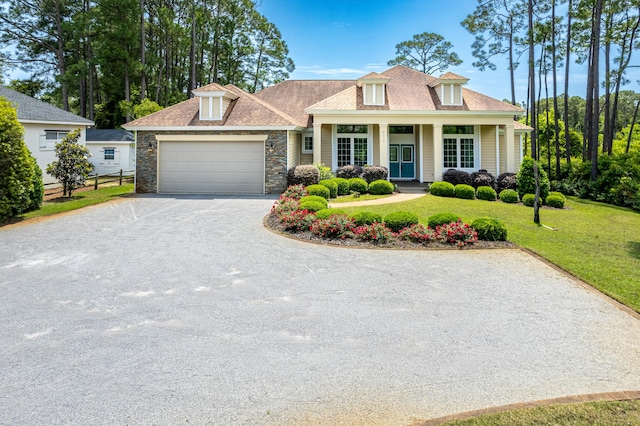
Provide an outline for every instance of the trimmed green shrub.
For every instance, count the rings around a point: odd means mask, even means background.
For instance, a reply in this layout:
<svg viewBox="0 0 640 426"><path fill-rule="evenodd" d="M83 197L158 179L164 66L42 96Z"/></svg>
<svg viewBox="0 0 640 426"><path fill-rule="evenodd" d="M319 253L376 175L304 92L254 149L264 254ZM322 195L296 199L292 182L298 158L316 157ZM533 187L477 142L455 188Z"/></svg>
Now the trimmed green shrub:
<svg viewBox="0 0 640 426"><path fill-rule="evenodd" d="M382 223L383 219L381 215L371 212L363 211L355 214L353 217L354 222L359 226L372 224L373 223Z"/></svg>
<svg viewBox="0 0 640 426"><path fill-rule="evenodd" d="M534 160L529 157L525 157L522 162L520 170L517 175L517 190L521 200L525 194L534 194L536 188L534 174ZM550 186L549 180L546 173L542 167L538 165L539 174L540 190L539 194L542 201L543 202L549 194Z"/></svg>
<svg viewBox="0 0 640 426"><path fill-rule="evenodd" d="M350 191L356 191L362 194L367 193L368 189L368 185L366 181L364 179L360 178L350 178L348 180Z"/></svg>
<svg viewBox="0 0 640 426"><path fill-rule="evenodd" d="M471 185L471 178L468 172L453 169L449 169L443 173L442 179L443 181L451 183L452 185L463 184Z"/></svg>
<svg viewBox="0 0 640 426"><path fill-rule="evenodd" d="M322 185L328 188L330 192L330 198L336 198L338 194L338 187L337 183L332 180L321 180L318 185Z"/></svg>
<svg viewBox="0 0 640 426"><path fill-rule="evenodd" d="M560 209L564 208L565 201L565 197L553 194L550 194L546 199L546 203L548 206Z"/></svg>
<svg viewBox="0 0 640 426"><path fill-rule="evenodd" d="M495 190L491 187L489 186L481 186L479 187L478 187L476 195L478 199L489 201L495 201L497 198L497 194Z"/></svg>
<svg viewBox="0 0 640 426"><path fill-rule="evenodd" d="M394 212L389 214L384 217L384 222L387 227L393 231L396 232L400 231L401 229L418 223L419 219L417 215L413 213L409 212L400 211L398 212Z"/></svg>
<svg viewBox="0 0 640 426"><path fill-rule="evenodd" d="M566 201L566 197L563 193L556 191L551 191L550 193L549 191L549 196L556 196L561 198Z"/></svg>
<svg viewBox="0 0 640 426"><path fill-rule="evenodd" d="M317 167L312 165L300 165L292 167L288 170L287 175L287 185L289 186L301 184L305 186L313 185L319 183L319 172Z"/></svg>
<svg viewBox="0 0 640 426"><path fill-rule="evenodd" d="M328 167L323 164L314 164L314 168L315 167L318 169L319 175L319 181L333 179L334 177L333 173L330 167Z"/></svg>
<svg viewBox="0 0 640 426"><path fill-rule="evenodd" d="M345 215L332 215L325 219L316 220L311 226L310 231L314 234L326 238L340 238L345 239L353 236L353 229L355 228L355 224L349 216Z"/></svg>
<svg viewBox="0 0 640 426"><path fill-rule="evenodd" d="M450 223L454 223L460 220L460 217L454 214L444 212L446 213L439 213L433 215L428 218L428 226L433 229L439 226Z"/></svg>
<svg viewBox="0 0 640 426"><path fill-rule="evenodd" d="M33 166L33 172L32 179L33 187L29 193L29 197L30 203L28 207L29 212L40 208L42 204L44 195L44 187L42 175L42 171L38 164L36 159L32 156L31 158Z"/></svg>
<svg viewBox="0 0 640 426"><path fill-rule="evenodd" d="M331 208L327 208L317 211L315 215L317 219L325 219L333 215L340 214L344 215L347 214L345 211L337 209Z"/></svg>
<svg viewBox="0 0 640 426"><path fill-rule="evenodd" d="M292 198L299 199L307 194L305 187L301 184L296 184L298 185L292 185L287 188L283 193L281 197L284 198Z"/></svg>
<svg viewBox="0 0 640 426"><path fill-rule="evenodd" d="M313 185L310 185L306 187L307 193L310 195L315 195L320 196L326 199L327 201L330 197L330 189L325 186L317 184Z"/></svg>
<svg viewBox="0 0 640 426"><path fill-rule="evenodd" d="M439 182L435 182L430 185L430 193L433 195L447 197L454 197L455 193L454 185L448 182L441 181Z"/></svg>
<svg viewBox="0 0 640 426"><path fill-rule="evenodd" d="M393 193L394 185L390 182L386 180L375 180L369 184L369 193L375 195L380 195L389 194Z"/></svg>
<svg viewBox="0 0 640 426"><path fill-rule="evenodd" d="M381 180L386 180L388 176L388 171L386 167L382 166L366 166L363 170L362 177L366 182L370 184L374 181Z"/></svg>
<svg viewBox="0 0 640 426"><path fill-rule="evenodd" d="M517 189L517 178L515 173L510 172L506 172L499 175L496 181L497 189L500 192L506 189L510 189L515 190Z"/></svg>
<svg viewBox="0 0 640 426"><path fill-rule="evenodd" d="M299 202L301 203L309 201L319 202L323 204L325 209L326 208L328 207L328 203L326 199L324 197L316 195L308 195L310 196L305 196L301 198L300 198Z"/></svg>
<svg viewBox="0 0 640 426"><path fill-rule="evenodd" d="M363 173L363 169L361 166L353 165L345 165L347 166L342 166L337 169L336 173L336 177L348 179L354 178L358 178L362 177Z"/></svg>
<svg viewBox="0 0 640 426"><path fill-rule="evenodd" d="M517 191L513 189L504 189L504 190L500 192L499 197L502 202L509 203L517 203L519 200Z"/></svg>
<svg viewBox="0 0 640 426"><path fill-rule="evenodd" d="M470 226L476 230L479 240L492 241L506 241L507 237L507 230L504 224L498 218L484 217L475 219Z"/></svg>
<svg viewBox="0 0 640 426"><path fill-rule="evenodd" d="M306 210L312 212L316 212L325 209L326 207L323 203L316 201L304 201L306 202L301 202L299 208L301 210Z"/></svg>
<svg viewBox="0 0 640 426"><path fill-rule="evenodd" d="M476 189L481 186L489 186L495 189L496 185L496 178L490 173L485 170L479 170L481 171L474 172L470 174L471 184Z"/></svg>
<svg viewBox="0 0 640 426"><path fill-rule="evenodd" d="M525 206L532 207L534 206L535 196L535 194L526 194L521 198L522 200L522 202Z"/></svg>
<svg viewBox="0 0 640 426"><path fill-rule="evenodd" d="M463 199L469 199L473 200L475 197L475 190L472 186L464 184L459 184L454 186L455 197Z"/></svg>
<svg viewBox="0 0 640 426"><path fill-rule="evenodd" d="M349 195L350 192L348 180L343 178L335 178L331 180L336 183L338 187L338 195Z"/></svg>

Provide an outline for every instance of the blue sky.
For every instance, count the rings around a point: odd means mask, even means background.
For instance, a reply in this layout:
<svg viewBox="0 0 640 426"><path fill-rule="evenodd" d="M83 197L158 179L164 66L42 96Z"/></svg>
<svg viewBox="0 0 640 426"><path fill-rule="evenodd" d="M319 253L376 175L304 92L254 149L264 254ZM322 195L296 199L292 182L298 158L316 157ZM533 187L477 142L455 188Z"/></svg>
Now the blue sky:
<svg viewBox="0 0 640 426"><path fill-rule="evenodd" d="M496 57L497 70L482 72L472 66L474 59L470 52L474 37L459 24L476 7L476 0L324 0L320 2L301 0L262 0L257 9L280 29L297 69L291 75L291 79L354 79L373 71L388 70L387 61L395 57L395 45L423 32L433 32L441 35L453 44L453 49L463 61L461 65L448 70L471 79L466 87L499 99L510 98L509 76L506 62ZM570 80L570 95L585 96L586 70L574 64ZM518 103L524 101L527 93L526 57L516 72L516 95ZM630 70L628 76L634 83L623 88L639 92L640 68ZM563 79L564 69L558 69L558 78ZM640 66L640 55L636 55L637 61ZM564 87L561 79L559 88Z"/></svg>

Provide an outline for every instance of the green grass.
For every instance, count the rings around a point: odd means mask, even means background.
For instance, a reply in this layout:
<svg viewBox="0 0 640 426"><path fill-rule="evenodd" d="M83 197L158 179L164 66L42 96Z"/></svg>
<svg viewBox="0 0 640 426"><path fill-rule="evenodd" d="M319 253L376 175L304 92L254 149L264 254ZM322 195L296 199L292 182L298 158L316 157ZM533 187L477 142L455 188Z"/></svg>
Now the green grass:
<svg viewBox="0 0 640 426"><path fill-rule="evenodd" d="M331 204L362 201L372 200L389 197L391 196L391 194L379 195L363 194L356 198L357 197L351 196L353 195L345 196L329 200Z"/></svg>
<svg viewBox="0 0 640 426"><path fill-rule="evenodd" d="M576 404L557 405L513 410L499 413L484 415L468 419L448 422L442 424L449 426L492 426L557 425L587 426L598 425L640 425L640 401L635 399L630 401L595 402Z"/></svg>
<svg viewBox="0 0 640 426"><path fill-rule="evenodd" d="M78 209L84 207L104 202L133 192L134 188L134 184L124 184L121 186L114 186L102 188L95 190L73 193L71 198L60 198L50 201L44 202L40 209L20 215L17 219L29 219L51 215Z"/></svg>
<svg viewBox="0 0 640 426"><path fill-rule="evenodd" d="M541 223L556 230L533 224L533 209L522 205L478 200L467 200L427 195L417 199L401 203L344 208L350 214L365 210L385 215L390 212L403 210L418 214L421 223L427 225L427 218L435 213L448 212L459 215L467 224L477 217L488 216L500 218L507 227L509 240L534 252L622 303L640 312L640 220L640 214L631 210L596 202L569 197L564 210L540 209Z"/></svg>

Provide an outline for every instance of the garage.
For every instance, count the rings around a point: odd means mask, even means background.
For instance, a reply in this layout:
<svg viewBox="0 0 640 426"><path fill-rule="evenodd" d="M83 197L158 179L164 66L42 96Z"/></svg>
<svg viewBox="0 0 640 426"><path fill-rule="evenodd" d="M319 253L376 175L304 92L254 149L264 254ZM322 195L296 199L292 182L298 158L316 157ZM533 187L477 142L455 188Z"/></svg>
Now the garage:
<svg viewBox="0 0 640 426"><path fill-rule="evenodd" d="M267 136L255 135L242 136L238 135L158 135L158 192L168 194L201 194L246 195L264 194L265 175L264 142Z"/></svg>

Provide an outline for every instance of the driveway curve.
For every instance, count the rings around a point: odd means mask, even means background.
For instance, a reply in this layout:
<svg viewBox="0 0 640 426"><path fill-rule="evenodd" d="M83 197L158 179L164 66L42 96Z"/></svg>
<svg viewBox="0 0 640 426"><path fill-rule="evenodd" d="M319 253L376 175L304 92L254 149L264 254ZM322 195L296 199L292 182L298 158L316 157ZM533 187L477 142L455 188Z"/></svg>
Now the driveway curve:
<svg viewBox="0 0 640 426"><path fill-rule="evenodd" d="M2 321L0 327L0 424L344 424L406 425L441 416L488 407L571 395L640 389L640 321L553 268L519 250L454 251L367 250L315 245L284 238L263 228L262 219L274 201L270 198L233 198L138 196L101 205L36 223L0 228L0 280Z"/></svg>

